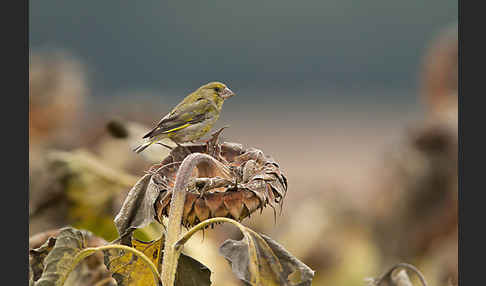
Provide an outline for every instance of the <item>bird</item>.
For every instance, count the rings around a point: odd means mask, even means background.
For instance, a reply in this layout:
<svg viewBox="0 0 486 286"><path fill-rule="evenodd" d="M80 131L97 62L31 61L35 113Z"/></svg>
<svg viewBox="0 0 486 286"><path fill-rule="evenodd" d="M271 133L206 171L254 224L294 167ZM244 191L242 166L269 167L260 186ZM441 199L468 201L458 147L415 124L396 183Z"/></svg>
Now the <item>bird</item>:
<svg viewBox="0 0 486 286"><path fill-rule="evenodd" d="M132 150L138 154L151 145L163 139L168 138L178 145L187 142L193 142L204 136L208 132L210 131L214 124L219 118L222 107L225 100L235 95L224 83L218 82L211 82L202 86L187 96L165 116L159 121L155 127L143 136L144 142Z"/></svg>

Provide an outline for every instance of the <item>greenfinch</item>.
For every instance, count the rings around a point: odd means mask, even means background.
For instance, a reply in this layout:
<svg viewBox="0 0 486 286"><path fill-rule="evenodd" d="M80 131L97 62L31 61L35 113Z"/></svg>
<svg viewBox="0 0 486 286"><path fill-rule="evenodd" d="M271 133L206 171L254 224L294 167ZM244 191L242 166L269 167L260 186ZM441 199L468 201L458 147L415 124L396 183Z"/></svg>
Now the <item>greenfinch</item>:
<svg viewBox="0 0 486 286"><path fill-rule="evenodd" d="M178 145L185 142L193 142L204 136L212 127L219 117L224 101L229 98L235 95L226 85L220 82L212 82L202 86L188 96L168 113L165 117L163 117L153 129L142 137L146 141L134 149L135 152L140 153L154 143L166 138L170 139Z"/></svg>

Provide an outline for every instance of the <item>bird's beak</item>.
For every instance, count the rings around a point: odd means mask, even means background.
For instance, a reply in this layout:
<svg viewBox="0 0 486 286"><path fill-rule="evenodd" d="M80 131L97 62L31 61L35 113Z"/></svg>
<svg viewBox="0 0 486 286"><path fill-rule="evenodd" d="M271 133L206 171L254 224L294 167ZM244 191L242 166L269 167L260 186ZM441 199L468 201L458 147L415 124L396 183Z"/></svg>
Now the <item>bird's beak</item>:
<svg viewBox="0 0 486 286"><path fill-rule="evenodd" d="M227 99L235 95L235 93L228 88L227 87L220 93L222 94L220 94L223 99Z"/></svg>

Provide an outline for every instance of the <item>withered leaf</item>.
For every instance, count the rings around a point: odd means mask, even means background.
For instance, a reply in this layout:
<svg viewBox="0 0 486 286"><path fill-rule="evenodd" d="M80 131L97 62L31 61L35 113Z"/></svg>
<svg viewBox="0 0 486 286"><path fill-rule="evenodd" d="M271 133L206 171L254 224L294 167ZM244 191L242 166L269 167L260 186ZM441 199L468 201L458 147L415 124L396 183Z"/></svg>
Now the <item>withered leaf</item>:
<svg viewBox="0 0 486 286"><path fill-rule="evenodd" d="M120 236L122 244L130 245L131 239L131 233L136 229L146 226L155 220L155 210L154 205L159 195L159 189L154 182L154 178L151 174L146 174L135 184L129 192L121 208L114 221Z"/></svg>
<svg viewBox="0 0 486 286"><path fill-rule="evenodd" d="M425 279L422 274L417 268L410 264L404 263L400 263L393 266L378 278L370 278L366 279L369 286L413 286L412 282L407 274L406 270L409 270L417 275L420 281L423 286L427 286Z"/></svg>
<svg viewBox="0 0 486 286"><path fill-rule="evenodd" d="M44 244L37 248L29 250L29 263L32 271L33 277L33 281L37 281L41 276L44 269L44 261L49 252L51 251L55 244L56 240L57 239L53 237L49 237Z"/></svg>
<svg viewBox="0 0 486 286"><path fill-rule="evenodd" d="M413 286L412 282L410 280L406 272L406 270L402 269L403 270L399 270L392 278L392 279L396 286Z"/></svg>
<svg viewBox="0 0 486 286"><path fill-rule="evenodd" d="M33 286L34 284L34 280L32 267L31 267L29 263L29 286Z"/></svg>
<svg viewBox="0 0 486 286"><path fill-rule="evenodd" d="M41 278L48 269L55 272L54 268L70 269L76 255L85 247L98 247L106 244L105 240L86 231L81 231L68 227L60 229L54 229L41 233L35 235L29 238L29 267L32 283L43 285L56 285L49 281L42 282ZM65 278L64 286L85 286L92 285L110 276L103 264L101 253L92 253L94 254L79 261L74 269L68 275L68 270L54 273L59 275L58 279L54 277L53 273L49 274L56 283ZM62 256L70 259L59 262L62 266L53 264L53 260ZM50 253L56 249L54 258ZM112 285L105 282L106 286ZM79 241L77 246L75 241ZM58 242L59 239L63 241Z"/></svg>
<svg viewBox="0 0 486 286"><path fill-rule="evenodd" d="M104 261L106 266L112 273L113 278L117 281L117 285L122 286L154 285L158 286L159 284L151 270L146 263L139 257L133 253L118 249L110 249L108 250L104 250ZM147 256L154 265L157 266L162 257L161 252L163 240L158 240L150 242L143 242L132 238L131 244L133 248L138 250Z"/></svg>
<svg viewBox="0 0 486 286"><path fill-rule="evenodd" d="M205 266L198 261L191 257L183 254L179 258L176 275L175 286L207 286L211 285L210 274L211 276L211 271Z"/></svg>
<svg viewBox="0 0 486 286"><path fill-rule="evenodd" d="M35 283L36 286L44 286L59 285L69 272L70 268L74 261L74 257L84 248L87 247L86 236L91 235L87 232L78 230L70 227L63 228L55 240L55 243L52 249L45 258L44 263L45 267L41 276ZM46 245L43 245L44 252L49 246L49 240Z"/></svg>
<svg viewBox="0 0 486 286"><path fill-rule="evenodd" d="M267 236L257 233L245 227L243 239L239 241L231 240L227 240L220 246L220 253L230 262L234 274L247 285L257 286L270 285L274 285L305 286L310 285L315 272L292 255L280 245Z"/></svg>

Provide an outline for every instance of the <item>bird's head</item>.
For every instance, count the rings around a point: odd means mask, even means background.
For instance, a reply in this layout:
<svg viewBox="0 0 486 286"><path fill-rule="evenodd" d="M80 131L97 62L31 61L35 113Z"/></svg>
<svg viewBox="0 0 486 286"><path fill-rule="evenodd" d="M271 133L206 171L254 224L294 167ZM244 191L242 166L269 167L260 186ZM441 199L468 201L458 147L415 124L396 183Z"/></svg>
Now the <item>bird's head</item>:
<svg viewBox="0 0 486 286"><path fill-rule="evenodd" d="M229 89L226 85L220 82L212 82L202 86L199 90L206 95L211 97L215 100L220 100L222 99L223 101L235 95L235 93Z"/></svg>

